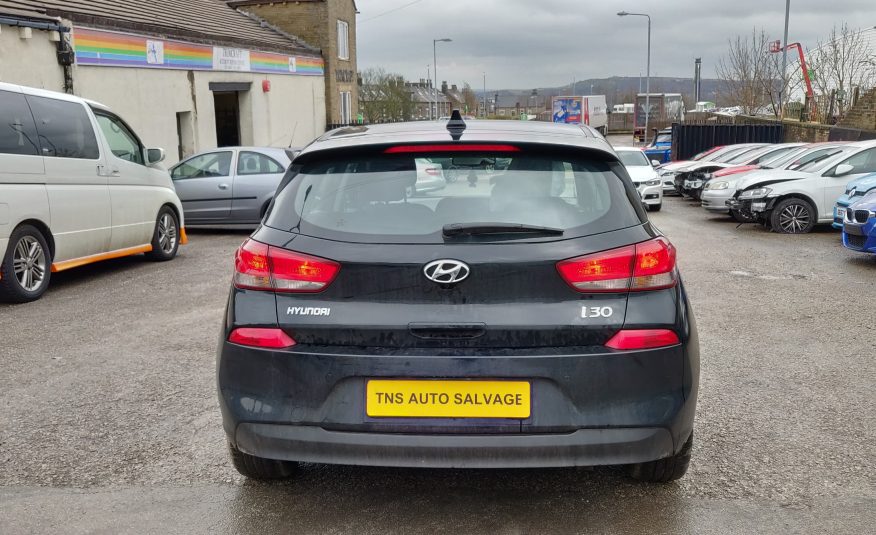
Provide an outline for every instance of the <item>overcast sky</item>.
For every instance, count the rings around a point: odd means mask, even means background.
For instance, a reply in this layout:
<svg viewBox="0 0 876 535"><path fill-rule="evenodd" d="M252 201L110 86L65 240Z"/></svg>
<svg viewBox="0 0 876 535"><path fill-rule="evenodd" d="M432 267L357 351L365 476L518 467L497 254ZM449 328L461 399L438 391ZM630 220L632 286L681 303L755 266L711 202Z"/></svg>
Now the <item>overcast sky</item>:
<svg viewBox="0 0 876 535"><path fill-rule="evenodd" d="M753 27L763 28L771 38L782 39L785 1L777 0L422 0L391 13L386 12L409 4L414 0L358 0L358 64L360 69L378 66L416 80L426 76L426 65L432 63L432 38L452 38L452 43L438 43L438 79L460 84L466 81L480 89L485 71L489 89L547 87L570 84L573 79L645 75L646 18L616 16L617 11L645 12L652 16L651 76L693 77L693 58L703 57L703 77L715 77L715 65L727 47L727 40L740 33L749 33ZM810 47L827 37L832 25L848 21L853 28L876 26L876 0L792 0L789 39Z"/></svg>

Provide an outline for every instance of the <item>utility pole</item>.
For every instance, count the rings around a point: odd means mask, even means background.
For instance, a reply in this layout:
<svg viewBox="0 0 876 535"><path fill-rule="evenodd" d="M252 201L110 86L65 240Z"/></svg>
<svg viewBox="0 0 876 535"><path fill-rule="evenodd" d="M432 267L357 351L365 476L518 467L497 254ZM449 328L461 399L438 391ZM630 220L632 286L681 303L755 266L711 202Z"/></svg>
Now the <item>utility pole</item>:
<svg viewBox="0 0 876 535"><path fill-rule="evenodd" d="M784 115L784 104L786 85L787 50L789 22L790 0L786 0L785 20L784 29L784 35L782 45L782 59L781 82L782 83L779 100L779 115L782 119Z"/></svg>
<svg viewBox="0 0 876 535"><path fill-rule="evenodd" d="M645 111L645 120L643 140L647 145L650 110L650 59L651 37L651 19L648 14L640 13L630 13L625 11L621 11L616 14L621 17L630 16L641 16L647 18L647 52L646 75L646 87L645 92L646 96Z"/></svg>
<svg viewBox="0 0 876 535"><path fill-rule="evenodd" d="M448 38L444 38L440 39L433 39L433 60L434 82L435 113L434 117L431 116L431 109L430 112L430 118L437 119L441 116L438 111L439 101L438 86L437 63L437 55L436 48L438 42L451 42L452 40Z"/></svg>
<svg viewBox="0 0 876 535"><path fill-rule="evenodd" d="M484 71L483 78L483 89L484 87L483 96L483 116L486 120L487 116L487 104L486 83L486 75Z"/></svg>

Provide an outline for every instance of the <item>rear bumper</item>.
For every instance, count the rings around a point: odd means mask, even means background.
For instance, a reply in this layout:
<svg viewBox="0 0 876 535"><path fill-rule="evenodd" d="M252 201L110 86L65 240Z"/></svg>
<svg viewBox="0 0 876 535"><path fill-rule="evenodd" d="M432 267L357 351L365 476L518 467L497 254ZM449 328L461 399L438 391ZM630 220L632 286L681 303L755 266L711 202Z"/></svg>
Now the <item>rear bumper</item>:
<svg viewBox="0 0 876 535"><path fill-rule="evenodd" d="M533 467L602 465L643 462L667 457L678 451L692 433L699 371L699 356L693 327L682 345L647 351L568 355L526 354L508 350L505 355L478 356L318 353L314 352L258 350L221 341L218 363L219 398L226 435L239 450L259 457L324 463L424 467ZM396 418L373 418L366 415L366 385L368 378L441 379L491 379L528 380L531 384L531 416L526 419Z"/></svg>
<svg viewBox="0 0 876 535"><path fill-rule="evenodd" d="M464 468L512 468L609 465L638 463L672 455L674 450L672 436L668 430L661 428L583 429L563 434L467 435L390 434L330 431L316 426L243 423L238 426L234 437L236 445L242 451L268 458L319 463L407 467Z"/></svg>

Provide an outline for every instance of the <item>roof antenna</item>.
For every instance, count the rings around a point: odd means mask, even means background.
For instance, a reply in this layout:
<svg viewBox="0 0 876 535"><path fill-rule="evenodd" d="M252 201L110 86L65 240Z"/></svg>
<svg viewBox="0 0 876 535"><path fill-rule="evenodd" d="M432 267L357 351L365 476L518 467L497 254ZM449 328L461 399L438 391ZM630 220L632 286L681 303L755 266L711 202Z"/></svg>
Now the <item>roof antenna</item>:
<svg viewBox="0 0 876 535"><path fill-rule="evenodd" d="M453 140L458 142L466 128L466 124L463 119L459 110L458 109L454 109L447 124L447 129L450 133Z"/></svg>

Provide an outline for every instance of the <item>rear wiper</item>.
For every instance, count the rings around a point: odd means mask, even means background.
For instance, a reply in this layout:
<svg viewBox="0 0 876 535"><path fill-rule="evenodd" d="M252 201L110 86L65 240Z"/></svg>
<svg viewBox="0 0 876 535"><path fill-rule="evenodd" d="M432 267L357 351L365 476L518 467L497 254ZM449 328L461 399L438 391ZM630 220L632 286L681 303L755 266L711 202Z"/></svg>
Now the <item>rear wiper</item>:
<svg viewBox="0 0 876 535"><path fill-rule="evenodd" d="M463 235L477 235L500 234L521 233L551 235L563 235L564 229L540 226L521 224L511 224L503 223L483 222L481 223L456 223L448 224L443 226L443 236L448 237Z"/></svg>

